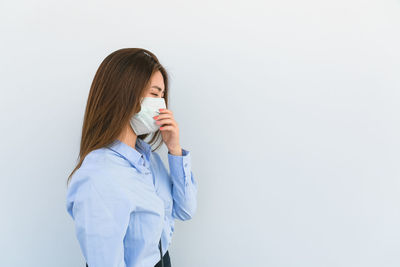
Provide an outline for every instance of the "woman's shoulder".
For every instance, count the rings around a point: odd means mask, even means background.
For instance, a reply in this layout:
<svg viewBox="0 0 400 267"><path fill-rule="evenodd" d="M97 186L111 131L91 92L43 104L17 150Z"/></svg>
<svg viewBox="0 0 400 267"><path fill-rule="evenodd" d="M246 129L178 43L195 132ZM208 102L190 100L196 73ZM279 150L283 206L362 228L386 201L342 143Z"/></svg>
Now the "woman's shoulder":
<svg viewBox="0 0 400 267"><path fill-rule="evenodd" d="M94 187L102 193L121 191L123 186L120 180L127 176L135 176L135 169L130 168L123 159L114 155L114 152L106 148L101 148L91 151L84 159L81 165L74 173L71 177L68 187L68 191L76 191L77 189L91 186Z"/></svg>
<svg viewBox="0 0 400 267"><path fill-rule="evenodd" d="M103 155L92 159L93 155L89 155L88 160L84 163L73 174L67 187L66 198L66 207L68 212L72 215L72 209L75 202L84 203L91 203L94 201L100 200L105 203L120 203L127 206L131 205L132 201L129 189L133 185L127 185L123 182L128 180L115 165L108 157Z"/></svg>
<svg viewBox="0 0 400 267"><path fill-rule="evenodd" d="M105 168L109 168L113 169L114 168L123 167L128 165L126 161L122 158L114 151L105 147L97 149L96 149L87 154L82 163L81 168L84 169L94 169L92 168L98 169L100 166L103 170Z"/></svg>

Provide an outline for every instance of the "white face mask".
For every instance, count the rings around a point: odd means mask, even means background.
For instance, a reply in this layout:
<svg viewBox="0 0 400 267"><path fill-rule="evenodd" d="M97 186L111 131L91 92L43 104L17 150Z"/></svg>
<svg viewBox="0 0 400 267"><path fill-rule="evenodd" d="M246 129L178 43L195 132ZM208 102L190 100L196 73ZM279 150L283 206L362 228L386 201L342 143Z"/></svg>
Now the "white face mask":
<svg viewBox="0 0 400 267"><path fill-rule="evenodd" d="M159 109L161 108L165 109L166 107L164 98L144 97L141 103L141 110L133 116L130 121L130 124L136 135L140 135L149 133L157 131L161 125L157 125L155 119L153 119L154 116L159 115Z"/></svg>

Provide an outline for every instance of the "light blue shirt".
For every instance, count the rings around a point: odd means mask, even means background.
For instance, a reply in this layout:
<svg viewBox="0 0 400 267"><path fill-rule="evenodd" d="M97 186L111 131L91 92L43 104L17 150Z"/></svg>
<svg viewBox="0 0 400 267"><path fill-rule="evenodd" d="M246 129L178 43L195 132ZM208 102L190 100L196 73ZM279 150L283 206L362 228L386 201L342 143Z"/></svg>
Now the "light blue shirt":
<svg viewBox="0 0 400 267"><path fill-rule="evenodd" d="M160 260L159 241L161 236L163 256L169 247L174 229L174 219L185 220L191 219L195 213L197 206L197 183L191 170L191 161L190 152L182 148L182 156L178 156L168 153L169 174L157 152L151 152L151 146L143 140L137 138L136 150L117 139L109 146L91 151L85 158L80 168L74 173L68 186L66 201L66 207L68 212L74 220L75 232L84 257L89 267L152 267Z"/></svg>

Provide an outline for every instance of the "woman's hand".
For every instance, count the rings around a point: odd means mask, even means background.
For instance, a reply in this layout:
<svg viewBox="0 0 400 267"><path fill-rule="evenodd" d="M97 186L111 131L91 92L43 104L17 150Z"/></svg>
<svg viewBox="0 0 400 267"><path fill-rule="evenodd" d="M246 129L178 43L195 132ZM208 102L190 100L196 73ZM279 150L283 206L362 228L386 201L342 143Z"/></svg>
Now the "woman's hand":
<svg viewBox="0 0 400 267"><path fill-rule="evenodd" d="M181 147L179 143L179 130L178 125L174 118L173 119L173 114L171 110L165 109L159 109L160 114L152 118L156 120L156 124L161 125L160 129L162 136L163 140L165 143L167 147L170 154L177 155L179 156L183 154L182 153Z"/></svg>

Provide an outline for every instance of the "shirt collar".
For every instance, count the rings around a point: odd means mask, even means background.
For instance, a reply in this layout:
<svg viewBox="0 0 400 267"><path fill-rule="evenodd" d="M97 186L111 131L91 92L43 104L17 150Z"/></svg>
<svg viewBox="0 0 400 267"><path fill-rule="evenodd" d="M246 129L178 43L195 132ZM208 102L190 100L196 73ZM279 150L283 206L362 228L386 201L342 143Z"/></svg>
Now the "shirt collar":
<svg viewBox="0 0 400 267"><path fill-rule="evenodd" d="M137 138L135 146L136 149L135 149L123 142L118 139L115 139L108 147L119 154L127 160L133 165L136 166L134 167L140 166L140 160L143 153L146 157L148 161L149 160L151 151L151 147L148 143L143 140L139 138Z"/></svg>
<svg viewBox="0 0 400 267"><path fill-rule="evenodd" d="M146 142L143 140L139 138L138 137L136 141L136 145L135 147L139 149L142 153L143 151L148 160L150 159L151 149L151 145L150 145Z"/></svg>

